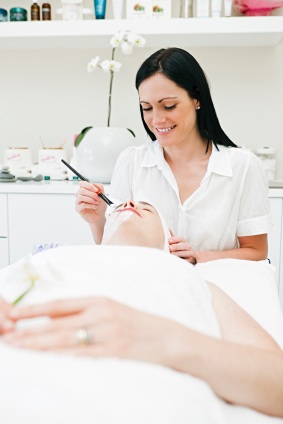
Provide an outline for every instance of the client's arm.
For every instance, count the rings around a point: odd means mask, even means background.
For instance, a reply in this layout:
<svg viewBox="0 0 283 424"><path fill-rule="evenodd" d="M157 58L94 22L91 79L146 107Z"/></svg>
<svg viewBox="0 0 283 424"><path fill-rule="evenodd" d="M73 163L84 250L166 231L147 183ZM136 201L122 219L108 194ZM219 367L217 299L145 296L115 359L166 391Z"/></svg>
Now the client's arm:
<svg viewBox="0 0 283 424"><path fill-rule="evenodd" d="M1 335L3 331L10 329L13 327L13 322L8 318L8 314L12 307L12 306L3 299L0 296L0 333Z"/></svg>
<svg viewBox="0 0 283 424"><path fill-rule="evenodd" d="M22 308L14 308L10 315L13 320L35 316L46 315L52 317L51 322L43 327L7 333L3 338L8 342L20 347L43 350L65 351L81 355L127 358L159 364L187 373L202 379L208 383L218 396L229 402L250 407L264 413L283 417L283 355L281 350L269 335L250 317L219 289L211 285L213 301L216 310L224 340L220 340L201 334L173 321L141 312L105 298L76 299L59 301ZM78 344L75 333L78 328L87 328L92 337L92 344Z"/></svg>
<svg viewBox="0 0 283 424"><path fill-rule="evenodd" d="M253 408L263 413L283 417L283 352L269 335L243 310L228 296L220 289L213 284L209 284L212 295L213 303L221 330L222 340L215 339L195 333L187 334L187 339L179 340L179 346L176 352L177 357L174 362L179 365L175 369L191 374L204 380L208 383L218 396L229 402Z"/></svg>

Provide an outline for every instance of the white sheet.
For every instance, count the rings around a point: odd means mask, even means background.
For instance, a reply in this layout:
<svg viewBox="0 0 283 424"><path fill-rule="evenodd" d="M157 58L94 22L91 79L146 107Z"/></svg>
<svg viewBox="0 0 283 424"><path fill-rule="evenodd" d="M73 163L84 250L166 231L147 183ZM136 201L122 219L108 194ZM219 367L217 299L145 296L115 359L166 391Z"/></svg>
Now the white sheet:
<svg viewBox="0 0 283 424"><path fill-rule="evenodd" d="M147 423L158 424L187 423L216 424L247 422L251 424L283 423L281 419L272 418L248 409L229 405L218 399L204 381L159 366L131 361L121 361L114 359L102 359L96 360L13 349L1 343L0 364L0 387L1 397L0 424L17 424L22 421L31 424L93 423L104 424L116 423L131 424ZM218 327L210 303L210 297L206 286L193 268L177 258L160 251L150 249L121 247L69 246L40 253L31 259L32 266L43 277L34 290L22 302L26 304L55 298L96 294L108 296L143 310L169 317L199 330L218 337ZM11 301L23 290L19 282L25 272L21 262L0 271L0 293ZM213 280L220 279L218 266L209 273ZM196 309L194 299L201 300L201 307ZM269 326L283 325L281 319ZM198 271L204 273L209 271L204 267ZM121 263L125 263L125 268L121 268Z"/></svg>

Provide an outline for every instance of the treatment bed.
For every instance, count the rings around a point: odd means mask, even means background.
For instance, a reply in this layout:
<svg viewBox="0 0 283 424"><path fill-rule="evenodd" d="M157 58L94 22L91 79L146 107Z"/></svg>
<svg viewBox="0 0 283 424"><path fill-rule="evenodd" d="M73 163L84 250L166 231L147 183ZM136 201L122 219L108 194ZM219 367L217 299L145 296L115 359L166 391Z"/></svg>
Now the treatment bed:
<svg viewBox="0 0 283 424"><path fill-rule="evenodd" d="M267 416L247 408L228 404L217 397L206 383L198 379L161 366L129 360L107 359L96 359L51 353L31 351L9 347L0 340L0 391L1 395L0 424L18 424L22 422L32 424L176 424L236 424L240 422L252 424L272 424L283 423L283 419ZM0 271L0 296L11 302L28 286L27 272L36 272L39 277L34 289L22 300L22 305L37 303L60 298L96 295L105 296L147 312L167 317L189 326L191 321L196 328L201 325L190 310L191 289L198 296L198 284L203 284L203 279L215 283L225 291L259 322L283 348L283 320L275 284L275 274L273 266L265 262L255 262L226 259L200 264L194 267L188 263L190 280L180 259L159 250L135 247L101 246L63 246L27 257ZM204 302L201 306L205 318L211 318ZM31 324L38 325L43 321L36 319ZM31 325L30 322L23 322L22 326Z"/></svg>

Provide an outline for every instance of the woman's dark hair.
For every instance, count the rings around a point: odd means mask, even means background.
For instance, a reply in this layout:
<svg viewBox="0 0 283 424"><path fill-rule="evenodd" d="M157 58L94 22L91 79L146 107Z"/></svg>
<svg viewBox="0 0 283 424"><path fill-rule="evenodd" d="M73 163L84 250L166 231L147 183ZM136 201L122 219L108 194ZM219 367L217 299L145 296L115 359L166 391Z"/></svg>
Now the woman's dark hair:
<svg viewBox="0 0 283 424"><path fill-rule="evenodd" d="M210 139L215 146L220 145L237 147L229 138L221 128L213 103L207 79L204 72L197 61L191 54L184 50L179 48L168 48L159 50L146 59L140 67L136 76L136 89L138 90L141 83L150 77L158 73L163 75L175 83L180 87L186 90L190 98L198 100L200 104L200 108L197 112L197 122L199 131L201 135L209 144ZM140 105L141 118L146 131L152 140L156 140L155 136L149 129L144 120L142 108Z"/></svg>

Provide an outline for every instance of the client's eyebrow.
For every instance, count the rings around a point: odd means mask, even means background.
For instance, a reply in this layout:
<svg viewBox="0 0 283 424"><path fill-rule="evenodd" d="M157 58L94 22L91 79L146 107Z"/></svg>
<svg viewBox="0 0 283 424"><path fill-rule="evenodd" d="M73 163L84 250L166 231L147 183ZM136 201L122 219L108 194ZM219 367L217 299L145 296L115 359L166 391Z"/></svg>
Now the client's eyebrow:
<svg viewBox="0 0 283 424"><path fill-rule="evenodd" d="M157 211L153 205L147 202L141 201L136 202L139 204L141 204L147 206L149 206L154 209L154 210L157 214Z"/></svg>
<svg viewBox="0 0 283 424"><path fill-rule="evenodd" d="M139 201L135 202L138 204L142 204L143 205L148 206L154 209L154 210L157 214L157 211L152 204L149 203L144 201ZM114 212L125 203L121 203L120 205L116 206L116 208L112 211Z"/></svg>

